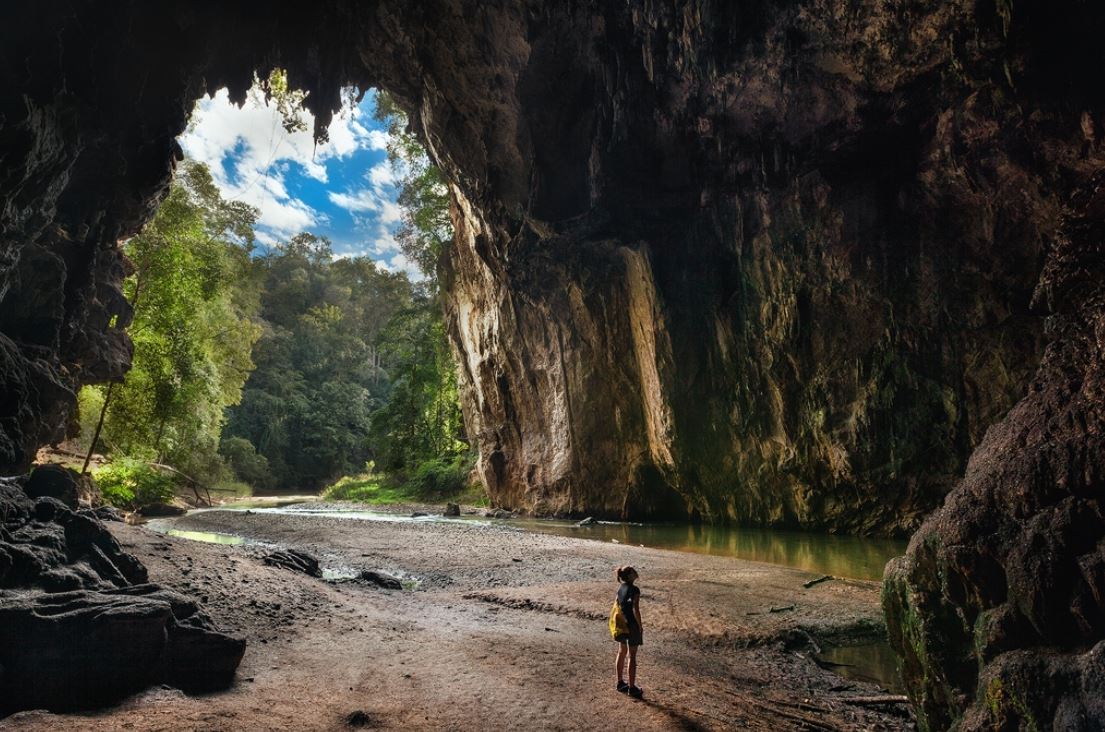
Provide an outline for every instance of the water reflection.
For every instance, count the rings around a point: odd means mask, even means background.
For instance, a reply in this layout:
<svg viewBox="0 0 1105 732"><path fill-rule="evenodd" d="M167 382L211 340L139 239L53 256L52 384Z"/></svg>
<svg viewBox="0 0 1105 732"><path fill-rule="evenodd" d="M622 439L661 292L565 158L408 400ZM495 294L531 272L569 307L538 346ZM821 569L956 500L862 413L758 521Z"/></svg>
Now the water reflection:
<svg viewBox="0 0 1105 732"><path fill-rule="evenodd" d="M245 539L239 536L215 532L195 531L173 529L169 529L166 533L171 536L197 541L225 545L239 545L244 543Z"/></svg>
<svg viewBox="0 0 1105 732"><path fill-rule="evenodd" d="M893 693L904 694L905 690L900 678L898 666L899 660L887 642L881 642L866 645L826 648L820 656L821 660L832 664L831 670L848 679L875 683Z"/></svg>
<svg viewBox="0 0 1105 732"><path fill-rule="evenodd" d="M606 541L615 540L627 544L732 557L788 566L812 572L856 579L881 580L885 563L891 558L903 554L906 547L904 540L870 538L763 529L701 525L627 524L600 523L585 527L559 522L535 520L516 520L509 522L531 530Z"/></svg>

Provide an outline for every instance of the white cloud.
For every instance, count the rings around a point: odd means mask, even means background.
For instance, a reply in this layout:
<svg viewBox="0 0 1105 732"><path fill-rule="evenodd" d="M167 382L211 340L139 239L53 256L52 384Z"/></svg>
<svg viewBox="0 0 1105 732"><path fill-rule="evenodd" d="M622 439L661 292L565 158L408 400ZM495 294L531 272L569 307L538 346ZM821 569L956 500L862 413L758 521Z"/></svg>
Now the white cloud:
<svg viewBox="0 0 1105 732"><path fill-rule="evenodd" d="M381 201L372 189L364 189L355 193L344 193L328 192L328 199L337 206L351 212L379 212L381 208Z"/></svg>
<svg viewBox="0 0 1105 732"><path fill-rule="evenodd" d="M400 251L400 246L394 235L389 231L381 227L374 240L372 250L378 254L383 254L389 252L396 252Z"/></svg>
<svg viewBox="0 0 1105 732"><path fill-rule="evenodd" d="M372 149L383 151L387 149L388 135L384 131L375 129L369 131L367 135L368 146Z"/></svg>
<svg viewBox="0 0 1105 732"><path fill-rule="evenodd" d="M400 252L388 259L381 258L376 261L382 269L393 272L402 271L407 273L408 278L412 281L420 281L425 278L417 265L404 254Z"/></svg>
<svg viewBox="0 0 1105 732"><path fill-rule="evenodd" d="M385 199L381 201L380 219L385 224L392 225L400 222L402 214L402 210L397 204L390 200Z"/></svg>
<svg viewBox="0 0 1105 732"><path fill-rule="evenodd" d="M390 226L399 223L403 212L395 202L395 187L397 180L396 172L390 163L385 160L371 167L365 176L370 186L357 190L348 190L342 193L330 192L327 197L335 205L352 213L365 212L377 213L382 224Z"/></svg>
<svg viewBox="0 0 1105 732"><path fill-rule="evenodd" d="M328 182L326 160L346 158L358 150L386 146L386 134L377 130L369 130L361 123L362 111L354 106L336 116L329 129L330 142L316 147L312 133L313 117L305 111L307 130L290 133L285 131L277 109L251 94L241 109L231 103L227 91L223 89L199 102L188 130L179 140L187 155L208 165L218 186L226 198L245 202L259 209L258 236L285 238L325 221L325 216L304 202L291 197L284 180L292 165L299 165L304 174L322 183Z"/></svg>
<svg viewBox="0 0 1105 732"><path fill-rule="evenodd" d="M394 168L389 162L385 160L371 168L366 175L373 187L378 189L384 186L390 186L396 184L396 176Z"/></svg>

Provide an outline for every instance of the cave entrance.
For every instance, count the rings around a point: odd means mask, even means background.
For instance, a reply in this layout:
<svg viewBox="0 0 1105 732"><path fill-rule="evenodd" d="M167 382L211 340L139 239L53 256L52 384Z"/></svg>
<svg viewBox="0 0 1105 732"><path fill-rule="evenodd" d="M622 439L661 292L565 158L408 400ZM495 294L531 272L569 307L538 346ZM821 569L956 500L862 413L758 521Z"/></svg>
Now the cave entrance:
<svg viewBox="0 0 1105 732"><path fill-rule="evenodd" d="M407 119L385 92L348 89L320 141L313 115L302 106L307 94L289 86L286 72L277 69L255 81L242 102L233 102L226 87L198 100L187 129L177 140L182 151L167 197L145 227L122 245L133 269L122 286L132 314L127 330L134 345L132 367L121 381L84 387L79 394L78 434L43 459L60 458L92 473L107 503L145 516L265 495L324 495L333 499L458 501L469 497L472 457L461 423L454 361L444 335L436 262L452 234L446 185L419 142L406 129Z"/></svg>

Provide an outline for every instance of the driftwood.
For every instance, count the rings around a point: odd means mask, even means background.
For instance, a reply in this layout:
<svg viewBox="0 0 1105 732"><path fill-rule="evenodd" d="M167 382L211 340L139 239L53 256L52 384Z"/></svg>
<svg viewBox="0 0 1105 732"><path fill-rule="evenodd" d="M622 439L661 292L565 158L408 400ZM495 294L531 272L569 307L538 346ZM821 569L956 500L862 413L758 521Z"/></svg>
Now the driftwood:
<svg viewBox="0 0 1105 732"><path fill-rule="evenodd" d="M169 465L153 462L147 464L153 468L168 471L182 478L189 486L192 489L198 503L205 503L204 499L200 496L198 488L202 488L207 496L206 503L209 507L214 504L209 490L206 485L201 483L196 479Z"/></svg>
<svg viewBox="0 0 1105 732"><path fill-rule="evenodd" d="M847 703L863 705L904 704L908 704L909 700L908 696L902 695L882 695L880 696L865 696L841 698L840 701Z"/></svg>
<svg viewBox="0 0 1105 732"><path fill-rule="evenodd" d="M796 607L795 603L790 605L786 606L773 607L769 608L769 613L777 613L789 611L794 610Z"/></svg>
<svg viewBox="0 0 1105 732"><path fill-rule="evenodd" d="M835 579L832 575L825 575L818 578L803 583L803 587L807 589L812 587L823 582Z"/></svg>

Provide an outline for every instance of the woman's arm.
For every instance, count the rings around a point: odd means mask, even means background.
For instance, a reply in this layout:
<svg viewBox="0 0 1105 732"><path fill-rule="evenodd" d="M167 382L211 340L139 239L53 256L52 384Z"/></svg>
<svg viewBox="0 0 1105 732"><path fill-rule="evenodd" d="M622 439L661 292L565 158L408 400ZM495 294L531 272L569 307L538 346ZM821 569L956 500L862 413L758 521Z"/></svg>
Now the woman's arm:
<svg viewBox="0 0 1105 732"><path fill-rule="evenodd" d="M643 629L640 608L641 594L639 590L634 599L633 610L638 629Z"/></svg>

